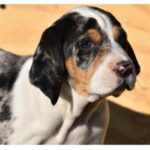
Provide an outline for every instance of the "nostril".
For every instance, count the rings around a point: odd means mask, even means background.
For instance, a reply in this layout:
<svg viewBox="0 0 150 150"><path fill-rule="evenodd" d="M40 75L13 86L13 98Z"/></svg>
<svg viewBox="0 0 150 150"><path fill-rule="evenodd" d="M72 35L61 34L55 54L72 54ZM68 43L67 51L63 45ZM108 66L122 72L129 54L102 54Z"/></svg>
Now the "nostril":
<svg viewBox="0 0 150 150"><path fill-rule="evenodd" d="M127 77L130 73L131 75L133 67L131 62L127 61L122 61L118 63L117 63L114 70L115 70L115 71L118 75L122 77Z"/></svg>

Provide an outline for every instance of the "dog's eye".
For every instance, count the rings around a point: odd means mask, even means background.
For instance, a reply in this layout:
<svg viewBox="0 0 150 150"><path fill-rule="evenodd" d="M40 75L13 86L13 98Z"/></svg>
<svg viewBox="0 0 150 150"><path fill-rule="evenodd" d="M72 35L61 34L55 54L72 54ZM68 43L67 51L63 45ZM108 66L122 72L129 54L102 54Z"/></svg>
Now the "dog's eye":
<svg viewBox="0 0 150 150"><path fill-rule="evenodd" d="M122 45L126 44L127 38L127 36L124 30L121 30L120 32L120 36L118 40L118 42Z"/></svg>
<svg viewBox="0 0 150 150"><path fill-rule="evenodd" d="M80 44L80 48L83 49L87 49L91 48L94 44L90 39L83 39Z"/></svg>
<svg viewBox="0 0 150 150"><path fill-rule="evenodd" d="M127 40L125 37L120 37L118 41L120 44L125 44Z"/></svg>

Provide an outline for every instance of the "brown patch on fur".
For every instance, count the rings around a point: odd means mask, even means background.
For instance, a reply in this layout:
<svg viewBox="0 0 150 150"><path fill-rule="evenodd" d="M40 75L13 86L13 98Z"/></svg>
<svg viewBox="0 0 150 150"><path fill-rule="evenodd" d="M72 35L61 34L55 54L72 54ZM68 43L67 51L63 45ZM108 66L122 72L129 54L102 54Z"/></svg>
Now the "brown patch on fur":
<svg viewBox="0 0 150 150"><path fill-rule="evenodd" d="M88 37L96 44L100 44L102 41L102 35L100 35L100 34L97 30L93 29L89 29L87 32Z"/></svg>
<svg viewBox="0 0 150 150"><path fill-rule="evenodd" d="M94 113L99 107L101 102L102 102L102 100L98 100L93 103L89 103L86 107L84 113L83 111L83 115L86 121L88 121Z"/></svg>
<svg viewBox="0 0 150 150"><path fill-rule="evenodd" d="M72 79L72 83L73 81L72 85L78 93L78 94L83 95L87 95L86 92L87 94L86 87L86 76L85 71L80 69L77 65L75 59L75 57L73 56L69 58L68 58L66 62L66 66L69 74Z"/></svg>
<svg viewBox="0 0 150 150"><path fill-rule="evenodd" d="M84 96L88 95L88 91L87 91L89 83L98 66L102 63L108 52L108 50L103 50L105 51L100 53L102 54L98 54L93 61L89 66L87 69L83 70L79 67L78 67L76 63L76 59L75 56L69 57L66 61L66 66L69 74L71 78L72 84L72 85L75 89L79 95L84 95Z"/></svg>
<svg viewBox="0 0 150 150"><path fill-rule="evenodd" d="M117 41L120 36L120 33L121 27L117 26L113 26L112 28L114 39Z"/></svg>

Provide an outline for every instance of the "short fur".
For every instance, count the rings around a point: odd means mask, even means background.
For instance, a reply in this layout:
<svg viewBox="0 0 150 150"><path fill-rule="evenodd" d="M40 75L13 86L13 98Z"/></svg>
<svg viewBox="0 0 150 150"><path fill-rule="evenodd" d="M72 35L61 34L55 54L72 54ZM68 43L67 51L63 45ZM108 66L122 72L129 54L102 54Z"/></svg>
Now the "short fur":
<svg viewBox="0 0 150 150"><path fill-rule="evenodd" d="M110 95L119 96L125 89L132 90L135 84L137 74L141 71L133 50L127 39L127 35L121 25L111 13L94 7L80 7L74 9L60 18L51 26L44 31L36 50L34 56L19 56L0 49L0 143L3 144L96 144L103 143L106 133L109 121L109 111L107 102L105 98ZM122 77L122 68L125 73Z"/></svg>

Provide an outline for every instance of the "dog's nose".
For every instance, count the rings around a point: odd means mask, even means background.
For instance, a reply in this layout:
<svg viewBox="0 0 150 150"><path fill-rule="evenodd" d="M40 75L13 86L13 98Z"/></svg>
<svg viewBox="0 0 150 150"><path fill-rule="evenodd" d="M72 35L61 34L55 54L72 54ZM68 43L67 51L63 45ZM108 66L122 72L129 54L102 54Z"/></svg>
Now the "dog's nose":
<svg viewBox="0 0 150 150"><path fill-rule="evenodd" d="M128 76L132 73L133 67L132 63L129 61L122 61L118 63L117 63L114 70L120 77L127 77Z"/></svg>

